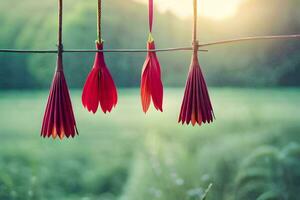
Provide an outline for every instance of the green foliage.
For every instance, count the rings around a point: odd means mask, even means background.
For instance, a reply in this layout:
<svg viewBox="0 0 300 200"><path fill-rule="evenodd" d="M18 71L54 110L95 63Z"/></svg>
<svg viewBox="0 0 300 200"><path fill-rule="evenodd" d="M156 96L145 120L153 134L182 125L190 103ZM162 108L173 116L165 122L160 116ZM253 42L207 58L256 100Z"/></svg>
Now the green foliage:
<svg viewBox="0 0 300 200"><path fill-rule="evenodd" d="M298 195L298 190L300 186L299 182L300 150L300 146L296 143L291 143L281 151L273 147L262 147L255 151L248 157L244 161L239 172L237 180L236 199L251 199L266 200L297 199Z"/></svg>
<svg viewBox="0 0 300 200"><path fill-rule="evenodd" d="M201 53L201 63L204 69L208 82L213 85L265 86L300 85L299 72L300 68L299 49L300 43L296 41L258 41L232 45L209 48L209 53ZM298 0L288 0L283 4L281 0L248 0L242 5L235 17L219 21L215 21L205 18L200 18L199 22L200 30L199 36L201 42L246 36L269 34L292 34L300 32L300 24L298 6ZM47 0L40 2L33 0L20 1L16 0L0 0L0 48L15 48L42 49L55 48L57 31L57 5L53 1ZM112 1L103 5L103 38L105 42L105 48L145 48L148 30L147 15L147 7L134 2L120 1ZM32 55L0 54L0 88L4 89L17 88L32 88L49 87L55 65L55 55ZM94 48L94 42L96 38L96 1L66 0L64 12L64 48ZM191 19L182 20L169 13L160 14L156 13L156 20L154 30L157 48L183 46L189 46L191 39ZM145 56L144 54L111 54L106 54L107 62L118 85L127 87L138 86L140 79L140 72ZM190 53L178 52L176 53L160 53L159 56L163 70L163 78L166 85L173 86L180 86L184 85L190 59ZM81 54L65 54L65 66L67 77L71 87L81 88L93 63L93 54L83 53Z"/></svg>
<svg viewBox="0 0 300 200"><path fill-rule="evenodd" d="M49 139L43 139L38 136L48 91L32 92L0 92L0 199L11 200L46 200L50 199L69 200L142 200L153 200L157 199L170 200L178 199L187 200L199 200L210 183L214 183L205 200L243 200L260 198L265 200L276 199L297 199L299 185L300 169L299 157L300 153L299 127L300 113L295 111L299 108L300 97L299 89L264 90L244 89L212 89L211 93L217 119L212 125L206 125L200 128L183 126L176 124L178 110L183 91L172 89L166 89L164 114L151 111L145 116L141 109L138 90L120 90L120 104L110 115L99 113L92 115L82 108L80 100L81 91L71 91L72 98L80 135L76 138L62 141Z"/></svg>
<svg viewBox="0 0 300 200"><path fill-rule="evenodd" d="M5 154L1 156L0 165L1 166L0 171L0 199L38 199L39 195L37 190L36 192L36 185L34 173L34 169L32 164L33 160L25 154L20 153L17 155L9 154Z"/></svg>

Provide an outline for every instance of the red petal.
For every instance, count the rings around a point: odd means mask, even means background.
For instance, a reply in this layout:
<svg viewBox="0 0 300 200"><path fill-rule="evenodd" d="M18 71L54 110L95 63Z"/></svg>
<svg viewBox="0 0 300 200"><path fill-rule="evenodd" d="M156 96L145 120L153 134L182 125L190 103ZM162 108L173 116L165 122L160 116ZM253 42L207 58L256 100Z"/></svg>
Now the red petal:
<svg viewBox="0 0 300 200"><path fill-rule="evenodd" d="M118 98L117 94L117 90L111 75L105 63L104 56L103 52L96 53L94 65L88 77L83 90L82 99L83 106L89 111L96 113L99 103L104 113L109 112L116 106ZM96 46L98 50L103 50L103 43L97 43Z"/></svg>
<svg viewBox="0 0 300 200"><path fill-rule="evenodd" d="M83 105L89 112L91 111L95 114L98 108L99 91L98 93L99 87L99 83L100 69L94 67L88 76L86 83L85 83L82 95L82 101Z"/></svg>
<svg viewBox="0 0 300 200"><path fill-rule="evenodd" d="M149 71L149 67L150 59L148 55L147 58L144 64L142 75L141 84L141 96L143 111L146 113L148 111L151 101L151 94L149 80L150 82Z"/></svg>
<svg viewBox="0 0 300 200"><path fill-rule="evenodd" d="M61 139L65 136L69 137L70 136L74 137L78 132L76 126L75 118L73 112L72 106L66 81L64 75L63 71L56 71L55 75L51 86L43 122L41 133L42 137L48 137L52 136L55 139L58 135Z"/></svg>
<svg viewBox="0 0 300 200"><path fill-rule="evenodd" d="M198 57L195 51L192 60L189 72L184 95L182 104L179 116L178 122L189 124L191 122L194 126L197 122L200 126L203 123L208 123L212 122L214 117L213 115L213 111L206 84L203 75L198 61Z"/></svg>
<svg viewBox="0 0 300 200"><path fill-rule="evenodd" d="M117 94L117 90L111 75L106 66L104 62L103 65L101 67L101 72L99 86L100 91L99 96L100 104L102 109L104 113L109 112L111 112L112 108L116 106L118 97Z"/></svg>
<svg viewBox="0 0 300 200"><path fill-rule="evenodd" d="M149 107L152 99L154 106L157 110L163 111L162 107L163 101L163 85L161 79L161 71L159 62L155 52L148 52L146 60L143 67L141 86L141 94L143 110L146 113ZM148 49L155 49L155 45L154 42L150 42L149 44L148 42Z"/></svg>

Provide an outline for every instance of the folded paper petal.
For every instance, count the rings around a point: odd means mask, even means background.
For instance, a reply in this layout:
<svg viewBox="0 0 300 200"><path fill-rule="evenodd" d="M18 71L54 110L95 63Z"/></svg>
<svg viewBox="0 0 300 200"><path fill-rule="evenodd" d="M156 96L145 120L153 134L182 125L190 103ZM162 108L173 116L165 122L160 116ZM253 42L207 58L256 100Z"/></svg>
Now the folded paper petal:
<svg viewBox="0 0 300 200"><path fill-rule="evenodd" d="M103 52L97 52L95 58L94 66L89 74L83 89L82 98L82 103L85 108L90 112L96 113L99 105L99 103L104 113L111 112L112 108L117 105L118 98L117 91L115 84L109 71L106 65ZM103 50L103 42L96 42L96 46L98 50Z"/></svg>
<svg viewBox="0 0 300 200"><path fill-rule="evenodd" d="M155 52L148 52L145 63L144 63L142 72L141 81L141 98L143 110L146 113L148 110L152 99L154 106L157 110L163 111L162 105L163 103L163 85L161 79L161 71L159 62L157 56ZM148 43L148 50L153 50L155 49L155 45L153 40L149 40Z"/></svg>
<svg viewBox="0 0 300 200"><path fill-rule="evenodd" d="M61 140L66 136L67 138L71 137L75 137L78 133L74 116L71 102L69 92L63 71L57 71L54 76L49 95L45 113L44 115L41 133L41 136L48 137L52 136L54 139L58 136Z"/></svg>
<svg viewBox="0 0 300 200"><path fill-rule="evenodd" d="M208 92L207 87L201 68L199 64L197 52L194 52L192 59L192 61L189 72L184 95L180 113L178 122L189 124L190 122L194 126L197 122L200 126L203 123L211 123L214 119L214 115L212 106Z"/></svg>

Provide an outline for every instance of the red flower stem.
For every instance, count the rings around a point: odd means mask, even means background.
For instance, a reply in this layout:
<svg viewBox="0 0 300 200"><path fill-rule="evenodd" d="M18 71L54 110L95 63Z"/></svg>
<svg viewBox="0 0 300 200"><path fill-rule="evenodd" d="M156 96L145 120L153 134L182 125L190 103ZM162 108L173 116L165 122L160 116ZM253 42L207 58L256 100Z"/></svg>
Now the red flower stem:
<svg viewBox="0 0 300 200"><path fill-rule="evenodd" d="M149 29L151 34L152 32L153 22L154 8L154 4L153 0L149 0Z"/></svg>
<svg viewBox="0 0 300 200"><path fill-rule="evenodd" d="M62 35L62 25L63 9L63 0L58 0L58 43L57 45L58 51L57 66L56 71L63 71L63 52Z"/></svg>
<svg viewBox="0 0 300 200"><path fill-rule="evenodd" d="M98 0L98 5L97 20L97 37L99 42L101 42L102 37L101 32L101 22L102 8L102 4L101 0Z"/></svg>

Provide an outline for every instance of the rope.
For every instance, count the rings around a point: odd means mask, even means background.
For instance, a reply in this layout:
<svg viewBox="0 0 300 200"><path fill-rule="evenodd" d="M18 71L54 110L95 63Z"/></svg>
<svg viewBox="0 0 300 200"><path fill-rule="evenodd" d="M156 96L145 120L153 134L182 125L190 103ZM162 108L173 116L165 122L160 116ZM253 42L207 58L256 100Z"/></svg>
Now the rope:
<svg viewBox="0 0 300 200"><path fill-rule="evenodd" d="M203 47L219 45L231 43L243 42L247 41L260 40L275 40L292 39L300 39L300 34L295 34L291 35L282 35L264 36L246 37L233 39L217 41L215 42L204 43L199 45L199 47Z"/></svg>
<svg viewBox="0 0 300 200"><path fill-rule="evenodd" d="M101 0L98 0L98 5L97 20L97 37L99 42L101 42L102 37L101 33L102 35L101 30L101 22L102 8L102 4Z"/></svg>
<svg viewBox="0 0 300 200"><path fill-rule="evenodd" d="M193 29L193 44L195 44L197 40L197 21L198 17L197 4L197 0L193 0L194 17L193 20L194 20Z"/></svg>
<svg viewBox="0 0 300 200"><path fill-rule="evenodd" d="M58 43L57 45L59 49L62 45L62 21L63 9L63 5L62 0L58 0L58 28L59 26L58 31Z"/></svg>
<svg viewBox="0 0 300 200"><path fill-rule="evenodd" d="M74 53L87 52L85 53L94 52L101 52L122 53L132 53L137 52L135 53L146 52L161 52L182 51L190 51L194 49L195 48L189 47L177 47L175 48L167 48L151 50L143 49L107 49L101 50L79 49L72 49L66 50L62 49L63 54L64 53ZM263 40L275 40L300 39L300 34L295 34L293 35L281 35L265 36L247 37L234 39L224 40L206 43L199 44L198 47L216 46L231 43L235 43L248 41ZM54 53L58 53L58 50L41 50L11 49L0 49L0 53ZM200 49L197 51L205 51L203 52L209 51L204 49Z"/></svg>
<svg viewBox="0 0 300 200"><path fill-rule="evenodd" d="M63 7L63 0L58 0L58 34L57 55L58 53L57 62L57 66L56 70L58 71L62 71L63 69L63 52L62 35L62 25Z"/></svg>
<svg viewBox="0 0 300 200"><path fill-rule="evenodd" d="M179 47L177 48L167 48L150 50L146 49L106 49L102 50L86 49L65 49L61 52L66 53L82 53L80 52L87 53L103 52L114 53L135 53L154 52L163 52L182 51L190 51L194 49L191 47ZM55 53L59 53L57 52L59 51L50 49L48 50L28 50L8 49L0 49L0 53L30 53L45 54L50 53L48 54ZM203 49L199 49L199 51L203 52L207 52L208 50Z"/></svg>

